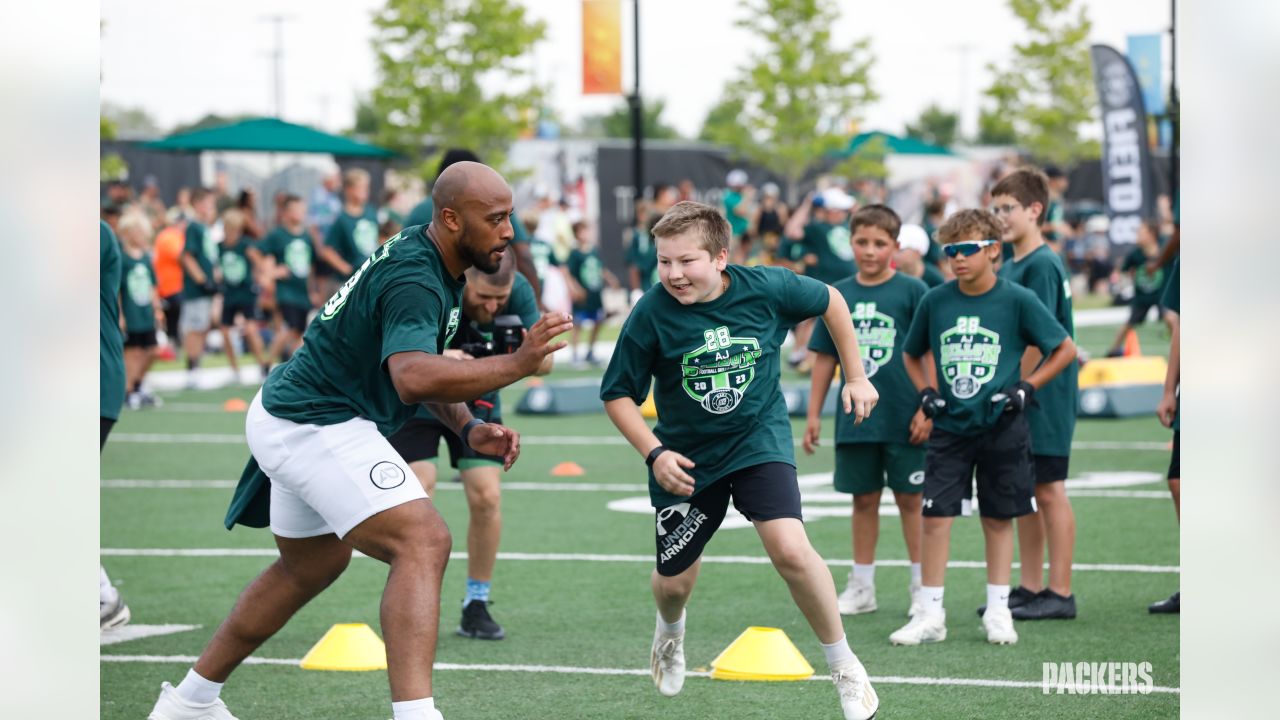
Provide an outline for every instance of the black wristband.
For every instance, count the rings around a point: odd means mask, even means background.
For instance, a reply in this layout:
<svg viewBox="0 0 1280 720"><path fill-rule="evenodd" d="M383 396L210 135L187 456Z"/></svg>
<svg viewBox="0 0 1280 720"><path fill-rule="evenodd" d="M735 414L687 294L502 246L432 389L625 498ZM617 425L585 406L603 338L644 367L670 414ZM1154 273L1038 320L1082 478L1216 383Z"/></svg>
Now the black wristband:
<svg viewBox="0 0 1280 720"><path fill-rule="evenodd" d="M460 439L465 447L469 448L471 447L468 440L471 430L480 425L487 424L482 419L474 418L467 422L459 432Z"/></svg>
<svg viewBox="0 0 1280 720"><path fill-rule="evenodd" d="M646 466L652 467L658 456L667 451L668 449L661 445L659 445L652 449L645 460Z"/></svg>

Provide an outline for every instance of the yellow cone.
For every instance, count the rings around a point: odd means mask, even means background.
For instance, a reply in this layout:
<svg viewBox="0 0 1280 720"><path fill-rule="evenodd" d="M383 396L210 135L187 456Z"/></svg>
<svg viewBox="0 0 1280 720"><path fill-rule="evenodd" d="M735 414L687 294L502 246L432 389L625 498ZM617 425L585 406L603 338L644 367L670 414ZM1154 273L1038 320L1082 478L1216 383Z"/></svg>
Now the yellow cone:
<svg viewBox="0 0 1280 720"><path fill-rule="evenodd" d="M302 659L300 667L307 670L358 671L383 670L387 668L385 645L369 625L362 623L338 624L331 627L321 639Z"/></svg>
<svg viewBox="0 0 1280 720"><path fill-rule="evenodd" d="M725 680L779 681L803 680L813 675L814 670L782 629L762 627L749 627L712 662L711 678Z"/></svg>
<svg viewBox="0 0 1280 720"><path fill-rule="evenodd" d="M658 416L653 394L650 393L640 407L642 417L649 419L656 419Z"/></svg>

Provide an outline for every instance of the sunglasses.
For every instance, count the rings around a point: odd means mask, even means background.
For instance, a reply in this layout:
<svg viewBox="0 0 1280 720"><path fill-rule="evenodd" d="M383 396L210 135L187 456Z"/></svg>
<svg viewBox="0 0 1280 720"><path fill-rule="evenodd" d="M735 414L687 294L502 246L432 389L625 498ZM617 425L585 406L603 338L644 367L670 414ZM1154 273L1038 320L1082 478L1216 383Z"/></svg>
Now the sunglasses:
<svg viewBox="0 0 1280 720"><path fill-rule="evenodd" d="M983 248L998 243L998 240L988 239L983 240L959 242L943 245L942 249L946 257L953 258L959 255L967 257L974 255Z"/></svg>

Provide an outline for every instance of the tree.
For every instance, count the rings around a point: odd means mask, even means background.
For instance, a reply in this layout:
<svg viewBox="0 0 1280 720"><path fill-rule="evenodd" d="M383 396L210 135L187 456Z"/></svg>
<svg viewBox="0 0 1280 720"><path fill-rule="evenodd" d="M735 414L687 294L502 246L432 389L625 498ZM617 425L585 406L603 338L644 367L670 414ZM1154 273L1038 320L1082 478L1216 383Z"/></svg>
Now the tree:
<svg viewBox="0 0 1280 720"><path fill-rule="evenodd" d="M949 148L955 142L959 119L957 114L945 111L935 103L931 104L923 110L915 123L908 123L905 128L907 136L929 143Z"/></svg>
<svg viewBox="0 0 1280 720"><path fill-rule="evenodd" d="M344 134L355 137L375 137L381 129L382 122L369 96L357 96L354 114L354 126Z"/></svg>
<svg viewBox="0 0 1280 720"><path fill-rule="evenodd" d="M750 133L739 120L744 111L744 101L739 97L725 95L709 110L699 135L699 139L708 142L716 143L736 148L748 145L752 142Z"/></svg>
<svg viewBox="0 0 1280 720"><path fill-rule="evenodd" d="M857 122L860 109L877 98L868 75L874 61L867 38L837 41L832 29L838 15L834 0L740 0L744 16L735 23L757 36L750 46L755 49L726 89L710 132L733 149L787 179L789 196L794 197L795 187L810 166L847 145L851 127ZM746 132L734 133L727 128L726 109L737 110L737 120Z"/></svg>
<svg viewBox="0 0 1280 720"><path fill-rule="evenodd" d="M101 105L101 114L112 126L114 130L114 137L122 139L149 139L159 137L162 133L159 124L143 107L126 107L105 100Z"/></svg>
<svg viewBox="0 0 1280 720"><path fill-rule="evenodd" d="M1026 25L1025 41L1014 45L1014 58L1010 66L1002 69L989 65L996 78L985 93L994 100L993 113L1004 119L1014 132L1017 143L1037 159L1058 164L1068 164L1076 160L1099 156L1100 148L1096 140L1082 140L1079 133L1080 126L1093 118L1096 101L1091 69L1088 40L1092 25L1084 6L1074 9L1075 0L1008 0L1010 10Z"/></svg>
<svg viewBox="0 0 1280 720"><path fill-rule="evenodd" d="M589 115L581 118L577 135L582 137L627 138L632 137L631 109L629 104L625 101L611 112L601 115ZM661 117L665 109L665 99L658 98L653 100L645 100L643 108L644 120L644 137L648 139L680 139L679 132L665 123Z"/></svg>
<svg viewBox="0 0 1280 720"><path fill-rule="evenodd" d="M989 109L983 109L980 113L978 123L978 134L976 139L979 145L1014 145L1017 141L1017 136L1011 121L997 110Z"/></svg>
<svg viewBox="0 0 1280 720"><path fill-rule="evenodd" d="M376 141L411 157L420 157L419 171L426 178L433 174L442 150L452 146L471 149L492 165L501 166L510 143L531 126L544 91L534 81L526 56L545 35L545 23L529 19L523 6L510 0L389 0L374 16L375 34L373 43L378 69L378 82L372 93L372 104L379 121ZM440 148L428 157L422 157L423 146Z"/></svg>

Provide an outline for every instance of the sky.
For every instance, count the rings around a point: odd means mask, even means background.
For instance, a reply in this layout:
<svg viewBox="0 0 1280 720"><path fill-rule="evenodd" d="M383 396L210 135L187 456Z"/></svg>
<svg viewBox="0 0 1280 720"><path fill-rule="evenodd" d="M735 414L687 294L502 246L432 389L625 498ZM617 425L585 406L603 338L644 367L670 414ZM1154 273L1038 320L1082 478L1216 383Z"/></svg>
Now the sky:
<svg viewBox="0 0 1280 720"><path fill-rule="evenodd" d="M165 129L209 114L272 114L274 25L264 17L283 15L282 117L336 132L353 125L355 100L376 84L371 16L381 0L349 0L325 4L275 0L102 0L102 100L146 109ZM990 83L989 63L1006 64L1023 28L1002 0L839 0L835 38L870 37L876 59L871 78L881 98L865 110L861 128L898 132L932 102L962 114L962 131L975 129L982 91ZM640 0L641 83L644 96L666 100L665 121L686 136L696 137L708 109L750 54L754 37L732 25L741 12L738 0ZM532 65L539 80L550 86L550 103L565 121L608 111L622 104L621 96L582 96L580 0L522 0L531 17L547 22L547 37L533 52ZM1166 32L1169 24L1169 0L1093 0L1085 3L1094 23L1092 41L1111 44L1124 52L1126 35ZM624 92L630 92L632 74L632 0L623 0Z"/></svg>

